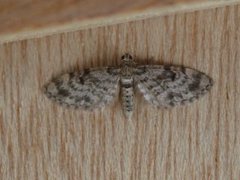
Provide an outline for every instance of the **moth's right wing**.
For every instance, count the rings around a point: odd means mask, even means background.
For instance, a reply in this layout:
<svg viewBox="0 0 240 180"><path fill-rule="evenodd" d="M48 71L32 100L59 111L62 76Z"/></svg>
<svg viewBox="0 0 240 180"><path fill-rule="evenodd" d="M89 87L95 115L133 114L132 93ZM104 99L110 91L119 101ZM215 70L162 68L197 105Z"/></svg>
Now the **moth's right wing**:
<svg viewBox="0 0 240 180"><path fill-rule="evenodd" d="M78 72L69 73L56 78L51 82L45 86L45 94L51 99L61 104L78 108L91 109L101 107L110 103L118 94L119 83L120 73L120 69L116 68L106 67L107 68L88 69Z"/></svg>
<svg viewBox="0 0 240 180"><path fill-rule="evenodd" d="M143 94L146 100L152 104L159 107L171 107L177 105L184 104L188 102L191 102L204 94L209 91L213 83L212 79L205 74L193 69L183 67L173 66L149 65L139 66L134 70L134 81L140 90Z"/></svg>

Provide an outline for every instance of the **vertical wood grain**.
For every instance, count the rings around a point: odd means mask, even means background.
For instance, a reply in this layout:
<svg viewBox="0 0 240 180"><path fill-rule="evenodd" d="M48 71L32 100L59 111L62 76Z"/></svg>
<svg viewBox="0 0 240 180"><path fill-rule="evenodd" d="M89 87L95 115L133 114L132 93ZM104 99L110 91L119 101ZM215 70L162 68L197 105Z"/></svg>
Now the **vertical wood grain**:
<svg viewBox="0 0 240 180"><path fill-rule="evenodd" d="M0 179L98 179L102 180L115 179L134 179L138 180L155 179L230 179L235 180L240 179L240 82L239 74L240 64L240 6L236 5L227 7L153 18L139 21L56 35L43 38L8 43L0 46L0 175ZM167 110L157 109L146 103L141 95L137 94L135 112L132 121L124 119L119 102L100 110L88 112L60 107L47 99L42 92L42 86L53 77L62 73L76 69L120 64L120 56L126 52L131 53L139 63L173 64L186 66L197 69L213 77L215 83L212 90L209 94L190 105Z"/></svg>

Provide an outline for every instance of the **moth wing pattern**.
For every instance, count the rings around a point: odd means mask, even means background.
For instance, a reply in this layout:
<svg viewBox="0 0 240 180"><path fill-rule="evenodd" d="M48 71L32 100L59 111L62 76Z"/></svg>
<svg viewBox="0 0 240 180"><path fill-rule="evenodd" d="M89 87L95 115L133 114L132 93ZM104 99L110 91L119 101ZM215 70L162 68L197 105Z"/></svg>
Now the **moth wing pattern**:
<svg viewBox="0 0 240 180"><path fill-rule="evenodd" d="M193 69L177 66L150 65L143 66L139 66L135 69L134 76L134 81L139 90L143 93L145 99L152 104L158 107L164 107L166 108L186 103L191 102L204 94L209 91L213 83L212 79L203 73Z"/></svg>
<svg viewBox="0 0 240 180"><path fill-rule="evenodd" d="M70 106L77 108L81 108L91 110L95 108L101 107L108 104L117 96L119 83L119 77L120 69L107 67L106 68L86 69L82 71L65 74L58 77L54 79L49 84L45 85L45 94L51 99L63 105Z"/></svg>

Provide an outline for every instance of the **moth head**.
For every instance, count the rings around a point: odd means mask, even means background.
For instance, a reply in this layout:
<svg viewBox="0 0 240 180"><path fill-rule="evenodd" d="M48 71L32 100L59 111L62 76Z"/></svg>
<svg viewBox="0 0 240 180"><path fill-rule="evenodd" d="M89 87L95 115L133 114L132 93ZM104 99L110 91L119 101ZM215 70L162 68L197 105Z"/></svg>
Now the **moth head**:
<svg viewBox="0 0 240 180"><path fill-rule="evenodd" d="M135 64L131 55L127 53L125 53L121 58L123 66L124 65L134 65Z"/></svg>
<svg viewBox="0 0 240 180"><path fill-rule="evenodd" d="M133 59L131 55L127 53L126 53L121 57L122 61L128 62L126 61L132 61Z"/></svg>

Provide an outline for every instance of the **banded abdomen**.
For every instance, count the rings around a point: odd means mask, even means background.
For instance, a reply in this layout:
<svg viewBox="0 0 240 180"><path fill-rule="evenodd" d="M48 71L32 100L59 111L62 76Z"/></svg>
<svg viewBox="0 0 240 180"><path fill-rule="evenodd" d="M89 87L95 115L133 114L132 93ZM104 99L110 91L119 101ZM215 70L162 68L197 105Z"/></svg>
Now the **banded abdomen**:
<svg viewBox="0 0 240 180"><path fill-rule="evenodd" d="M128 119L131 119L132 113L133 112L134 100L133 101L134 95L133 82L133 78L131 77L122 77L121 80L121 95L122 103L124 114Z"/></svg>

